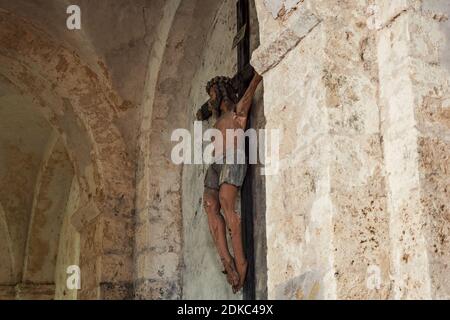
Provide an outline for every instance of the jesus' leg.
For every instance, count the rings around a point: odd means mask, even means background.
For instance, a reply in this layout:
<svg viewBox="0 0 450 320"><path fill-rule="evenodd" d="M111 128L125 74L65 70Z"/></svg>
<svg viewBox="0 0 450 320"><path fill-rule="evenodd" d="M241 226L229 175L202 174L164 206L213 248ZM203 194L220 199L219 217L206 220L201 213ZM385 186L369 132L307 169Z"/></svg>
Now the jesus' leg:
<svg viewBox="0 0 450 320"><path fill-rule="evenodd" d="M238 188L235 186L224 182L220 187L219 196L220 204L224 212L227 225L230 230L232 244L236 262L236 267L239 274L239 282L238 286L233 286L233 290L236 292L242 288L245 280L247 269L247 262L243 248L241 226L241 219L239 215L235 210L235 205Z"/></svg>
<svg viewBox="0 0 450 320"><path fill-rule="evenodd" d="M208 222L211 233L226 273L228 282L234 287L239 285L239 277L232 257L228 249L225 223L224 219L220 213L220 209L218 191L213 189L205 188L204 195L204 207L208 217Z"/></svg>

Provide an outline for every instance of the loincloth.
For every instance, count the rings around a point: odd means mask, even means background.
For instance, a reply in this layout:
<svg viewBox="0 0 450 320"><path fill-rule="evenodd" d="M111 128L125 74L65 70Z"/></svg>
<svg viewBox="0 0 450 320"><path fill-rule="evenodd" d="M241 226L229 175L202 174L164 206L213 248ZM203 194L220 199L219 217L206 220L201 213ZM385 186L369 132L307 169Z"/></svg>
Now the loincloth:
<svg viewBox="0 0 450 320"><path fill-rule="evenodd" d="M204 182L204 186L211 189L218 190L223 183L227 183L235 186L239 188L242 186L246 174L247 168L247 164L243 163L236 163L228 164L224 158L222 158L222 161L216 161L210 165L207 171Z"/></svg>

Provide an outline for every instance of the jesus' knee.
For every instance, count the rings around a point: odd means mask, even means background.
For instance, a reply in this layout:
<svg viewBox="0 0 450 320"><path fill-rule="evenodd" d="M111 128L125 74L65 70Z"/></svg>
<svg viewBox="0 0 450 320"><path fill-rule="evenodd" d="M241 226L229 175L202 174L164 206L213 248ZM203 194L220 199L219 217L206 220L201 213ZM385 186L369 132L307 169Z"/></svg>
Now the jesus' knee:
<svg viewBox="0 0 450 320"><path fill-rule="evenodd" d="M231 198L226 194L223 192L219 192L219 199L220 205L224 212L230 212L234 211L234 203L233 199L229 199Z"/></svg>
<svg viewBox="0 0 450 320"><path fill-rule="evenodd" d="M214 195L210 192L206 192L204 193L203 202L203 206L207 214L208 213L218 213L220 209L219 204L218 197Z"/></svg>

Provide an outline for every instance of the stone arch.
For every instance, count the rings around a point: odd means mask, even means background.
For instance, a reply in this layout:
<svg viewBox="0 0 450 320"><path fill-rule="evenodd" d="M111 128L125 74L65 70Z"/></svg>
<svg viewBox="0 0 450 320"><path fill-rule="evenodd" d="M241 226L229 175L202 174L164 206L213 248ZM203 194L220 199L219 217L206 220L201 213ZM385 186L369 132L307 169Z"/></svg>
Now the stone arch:
<svg viewBox="0 0 450 320"><path fill-rule="evenodd" d="M118 189L127 182L131 182L131 165L125 153L124 143L118 131L113 122L121 108L120 99L112 90L105 76L94 72L89 66L83 63L77 55L54 42L40 30L23 20L22 23L13 23L18 17L2 12L2 61L7 70L2 70L2 74L23 91L31 92L36 102L51 123L62 135L66 142L79 171L79 175L84 177L81 185L95 192L92 196L97 197L104 197L106 193L90 184L95 183L105 189L117 194L122 193ZM88 159L79 159L74 151L78 148L83 148L77 142L88 144L87 152L79 152L84 156L92 152ZM95 167L98 172L83 172L83 166L88 166L95 162ZM106 164L106 160L118 169L127 169L123 172L110 170ZM84 141L76 141L75 133L81 136ZM128 168L120 168L128 164ZM117 152L111 152L113 147ZM34 47L28 44L35 43Z"/></svg>
<svg viewBox="0 0 450 320"><path fill-rule="evenodd" d="M134 169L126 150L124 141L114 122L125 105L112 89L107 75L96 72L97 68L84 63L77 54L60 45L38 27L4 10L0 10L0 40L3 44L0 49L1 75L10 82L22 93L30 94L34 102L60 135L67 150L83 195L82 208L77 212L81 239L81 265L84 284L81 298L96 298L103 297L104 289L108 288L110 295L129 296L131 289L131 251L130 247L134 192ZM120 267L120 272L109 272ZM113 237L113 233L122 235Z"/></svg>
<svg viewBox="0 0 450 320"><path fill-rule="evenodd" d="M185 103L191 89L184 84L191 81L199 61L204 42L205 31L210 27L214 13L220 2L197 0L195 1L183 1L178 5L168 32L164 53L160 57L161 61L155 85L154 97L147 120L151 126L142 132L144 144L141 149L150 149L141 155L139 161L143 177L138 177L138 181L136 243L136 297L141 298L166 299L180 298L182 294L182 281L181 272L183 267L182 252L182 242L181 187L182 168L170 162L171 146L170 138L172 130L185 127L188 120Z"/></svg>
<svg viewBox="0 0 450 320"><path fill-rule="evenodd" d="M38 176L28 231L22 279L23 283L45 284L54 283L56 263L61 226L63 220L73 178L73 169L65 148L61 140L57 135L51 138L44 157L40 172Z"/></svg>

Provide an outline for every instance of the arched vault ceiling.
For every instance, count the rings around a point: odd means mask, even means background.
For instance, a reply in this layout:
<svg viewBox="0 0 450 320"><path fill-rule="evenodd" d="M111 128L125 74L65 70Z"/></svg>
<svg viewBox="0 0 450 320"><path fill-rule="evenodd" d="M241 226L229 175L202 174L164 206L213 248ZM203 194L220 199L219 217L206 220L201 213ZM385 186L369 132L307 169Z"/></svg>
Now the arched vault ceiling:
<svg viewBox="0 0 450 320"><path fill-rule="evenodd" d="M19 277L23 260L28 227L35 186L36 176L40 166L43 153L53 130L38 110L34 108L31 98L19 94L7 81L0 79L0 200L4 213L4 225L3 232L8 232L12 243L12 251L15 268L15 278Z"/></svg>
<svg viewBox="0 0 450 320"><path fill-rule="evenodd" d="M5 10L25 19L48 34L62 45L73 51L97 73L105 73L111 80L112 86L122 98L126 101L125 108L117 120L117 125L127 140L130 153L134 153L137 130L136 126L130 125L130 121L135 121L138 116L138 107L143 99L145 81L151 50L155 41L159 41L156 30L160 20L164 17L163 11L165 0L104 0L100 1L84 0L75 1L81 10L81 30L68 30L66 26L67 15L66 8L73 3L66 0L0 0L0 10Z"/></svg>
<svg viewBox="0 0 450 320"><path fill-rule="evenodd" d="M78 55L64 47L37 27L11 13L0 11L0 42L4 42L0 49L0 73L22 92L32 95L33 100L42 112L63 137L72 161L75 165L84 192L95 195L98 206L116 206L112 202L105 202L105 196L127 198L127 201L120 201L120 206L130 203L131 198L124 195L134 192L130 187L133 177L133 163L129 161L124 138L115 123L123 110L125 103L111 88L111 84L103 73L98 74L82 61Z"/></svg>

